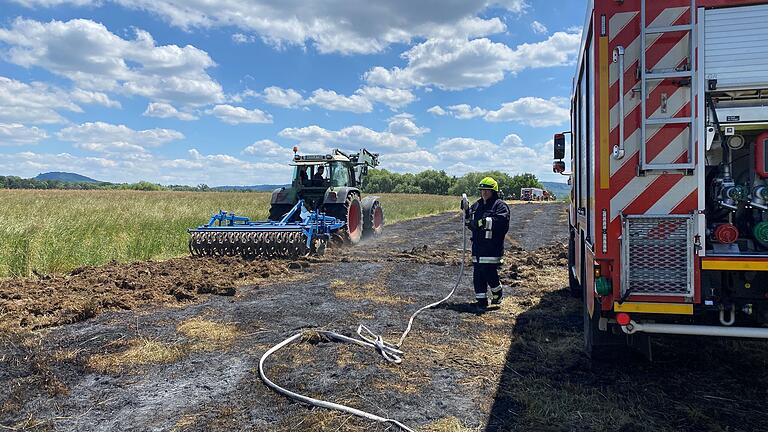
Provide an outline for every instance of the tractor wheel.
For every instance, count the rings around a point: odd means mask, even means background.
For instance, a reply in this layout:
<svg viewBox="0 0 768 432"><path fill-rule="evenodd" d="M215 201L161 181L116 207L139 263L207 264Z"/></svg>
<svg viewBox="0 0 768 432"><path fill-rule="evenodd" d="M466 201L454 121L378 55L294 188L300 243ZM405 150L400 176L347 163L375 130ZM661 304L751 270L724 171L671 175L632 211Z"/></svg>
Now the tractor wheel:
<svg viewBox="0 0 768 432"><path fill-rule="evenodd" d="M269 213L268 219L274 221L278 221L282 219L283 215L292 209L294 205L288 204L272 204L270 208ZM296 220L299 218L295 214L292 220Z"/></svg>
<svg viewBox="0 0 768 432"><path fill-rule="evenodd" d="M363 204L364 216L363 232L366 237L377 237L382 233L384 224L384 212L380 203L377 199L369 206Z"/></svg>
<svg viewBox="0 0 768 432"><path fill-rule="evenodd" d="M345 202L344 206L346 218L345 236L345 240L352 244L356 244L360 242L363 232L363 215L361 202L357 194L349 194Z"/></svg>
<svg viewBox="0 0 768 432"><path fill-rule="evenodd" d="M364 220L361 202L358 193L349 193L346 198L344 204L334 204L325 206L325 210L327 214L345 222L345 227L339 233L345 243L356 244L360 242L363 232L363 222Z"/></svg>

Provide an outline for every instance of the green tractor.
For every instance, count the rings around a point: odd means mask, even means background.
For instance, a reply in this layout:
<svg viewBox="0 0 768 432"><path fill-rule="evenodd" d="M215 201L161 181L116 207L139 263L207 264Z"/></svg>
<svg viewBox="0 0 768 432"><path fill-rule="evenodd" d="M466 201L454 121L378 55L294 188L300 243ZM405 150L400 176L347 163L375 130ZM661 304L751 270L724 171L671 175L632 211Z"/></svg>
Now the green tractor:
<svg viewBox="0 0 768 432"><path fill-rule="evenodd" d="M362 197L361 188L369 167L377 167L379 155L363 149L354 154L347 154L336 148L331 154L319 155L298 155L298 149L294 148L293 166L295 167L291 186L277 189L272 192L269 220L278 221L302 198L307 210L321 212L339 219L345 223L339 234L346 243L357 244L364 237L381 235L384 223L384 212L378 197L374 196ZM301 217L296 213L295 218Z"/></svg>

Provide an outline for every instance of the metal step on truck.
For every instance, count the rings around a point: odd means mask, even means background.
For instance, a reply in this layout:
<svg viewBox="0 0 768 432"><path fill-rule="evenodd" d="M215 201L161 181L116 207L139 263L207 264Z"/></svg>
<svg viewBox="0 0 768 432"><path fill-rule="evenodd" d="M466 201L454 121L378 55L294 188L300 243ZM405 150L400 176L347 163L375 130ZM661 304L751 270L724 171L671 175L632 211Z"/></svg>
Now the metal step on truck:
<svg viewBox="0 0 768 432"><path fill-rule="evenodd" d="M595 0L589 1L571 99L571 130L555 136L553 170L571 177L569 264L570 289L584 300L585 347L590 354L632 346L650 355L650 336L665 334L768 339L768 84L768 1L727 0ZM570 151L566 153L566 135L570 135Z"/></svg>

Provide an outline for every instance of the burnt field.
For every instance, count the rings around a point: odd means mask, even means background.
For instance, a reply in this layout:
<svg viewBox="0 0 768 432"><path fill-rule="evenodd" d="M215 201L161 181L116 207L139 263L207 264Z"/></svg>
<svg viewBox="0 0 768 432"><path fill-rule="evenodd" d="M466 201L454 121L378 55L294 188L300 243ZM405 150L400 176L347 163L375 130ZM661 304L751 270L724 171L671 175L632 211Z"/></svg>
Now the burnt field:
<svg viewBox="0 0 768 432"><path fill-rule="evenodd" d="M332 411L313 409L273 393L258 379L258 358L272 346L300 330L330 330L352 336L360 323L396 342L413 311L446 295L459 272L461 236L460 218L455 212L387 225L384 236L356 247L331 250L323 257L292 261L249 262L238 259L183 259L79 268L71 274L0 280L0 429L16 430L339 431L395 431L396 427L372 423ZM502 431L506 430L733 431L768 430L768 347L765 343L672 337L654 341L654 363L633 358L593 364L581 351L581 301L568 296L565 251L567 224L564 204L513 204L512 223L502 275L506 295L501 308L479 314L473 310L470 267L455 296L441 306L420 315L403 347L405 355L402 365L389 365L377 353L354 346L313 340L288 347L270 359L266 374L279 385L311 396L341 403L400 421L419 431Z"/></svg>

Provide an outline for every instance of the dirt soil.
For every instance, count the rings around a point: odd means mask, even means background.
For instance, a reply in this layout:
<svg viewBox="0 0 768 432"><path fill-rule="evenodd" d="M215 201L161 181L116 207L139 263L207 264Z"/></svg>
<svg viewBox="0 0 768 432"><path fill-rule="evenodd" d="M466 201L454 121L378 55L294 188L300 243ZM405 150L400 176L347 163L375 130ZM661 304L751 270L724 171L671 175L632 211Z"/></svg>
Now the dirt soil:
<svg viewBox="0 0 768 432"><path fill-rule="evenodd" d="M387 225L384 236L353 248L331 250L325 257L295 261L248 262L237 259L187 259L79 269L70 275L0 282L0 429L19 430L337 431L396 430L332 411L312 409L273 393L258 379L258 358L270 347L300 330L323 329L353 335L360 322L394 342L416 308L441 298L455 282L461 257L460 217L453 213ZM402 365L389 365L375 353L358 347L328 342L300 343L275 354L266 367L269 377L284 387L390 417L421 431L577 430L662 431L768 431L768 352L765 343L672 337L654 342L655 363L632 357L620 357L608 362L591 362L581 351L581 301L570 297L566 285L566 213L562 204L513 204L512 222L501 279L506 287L503 306L482 313L472 308L471 267L454 297L441 307L421 314L403 348L406 353Z"/></svg>

